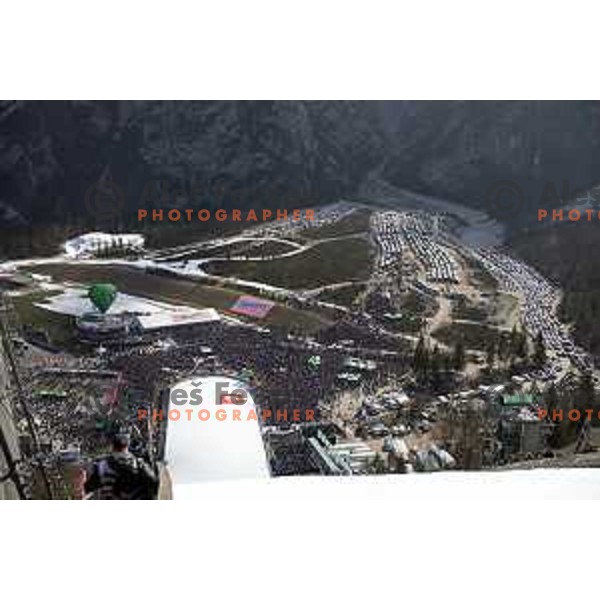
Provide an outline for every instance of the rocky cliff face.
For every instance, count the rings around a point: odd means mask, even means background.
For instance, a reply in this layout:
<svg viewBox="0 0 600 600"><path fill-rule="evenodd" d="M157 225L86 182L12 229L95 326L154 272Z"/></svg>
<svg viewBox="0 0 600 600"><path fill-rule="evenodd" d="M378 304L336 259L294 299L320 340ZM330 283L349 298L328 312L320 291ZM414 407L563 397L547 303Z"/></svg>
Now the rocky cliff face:
<svg viewBox="0 0 600 600"><path fill-rule="evenodd" d="M532 208L552 202L561 203L565 182L568 186L567 194L586 189L600 182L600 102L516 102L426 102L386 103L382 104L382 115L392 141L385 171L386 177L395 184L428 194L486 209L501 219L510 222L532 213ZM506 179L518 185L523 195L517 204L507 197L507 204L493 193L497 183ZM558 192L555 199L548 183Z"/></svg>
<svg viewBox="0 0 600 600"><path fill-rule="evenodd" d="M374 169L397 186L488 209L507 222L516 216L490 204L489 188L496 180L513 180L524 190L523 212L539 202L546 182L554 182L561 192L566 179L570 189L584 189L600 182L600 104L591 102L206 102L4 102L0 103L0 221L9 225L86 219L93 225L95 215L86 201L96 182L110 180L119 191L125 216L132 215L137 207L148 205L223 206L292 205L325 202L355 193L362 180Z"/></svg>
<svg viewBox="0 0 600 600"><path fill-rule="evenodd" d="M4 208L4 221L22 222L61 219L66 215L85 215L87 195L91 186L108 177L122 192L127 206L134 209L146 203L194 206L234 205L244 207L262 204L281 205L306 202L317 202L351 193L356 187L364 170L383 161L385 153L377 115L370 104L347 102L25 102L3 104L0 108L0 201Z"/></svg>

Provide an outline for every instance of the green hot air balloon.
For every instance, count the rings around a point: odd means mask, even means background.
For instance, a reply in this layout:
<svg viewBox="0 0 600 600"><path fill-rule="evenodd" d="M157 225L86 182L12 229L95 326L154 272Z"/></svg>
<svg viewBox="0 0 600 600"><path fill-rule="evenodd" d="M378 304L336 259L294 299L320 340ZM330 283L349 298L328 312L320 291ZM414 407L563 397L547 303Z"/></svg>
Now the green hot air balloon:
<svg viewBox="0 0 600 600"><path fill-rule="evenodd" d="M321 364L321 357L318 355L312 355L307 361L308 365L311 367L315 369L319 368Z"/></svg>
<svg viewBox="0 0 600 600"><path fill-rule="evenodd" d="M91 285L88 291L88 297L98 310L102 313L106 313L107 311L113 303L117 295L117 289L113 284L107 283L97 283L92 285Z"/></svg>

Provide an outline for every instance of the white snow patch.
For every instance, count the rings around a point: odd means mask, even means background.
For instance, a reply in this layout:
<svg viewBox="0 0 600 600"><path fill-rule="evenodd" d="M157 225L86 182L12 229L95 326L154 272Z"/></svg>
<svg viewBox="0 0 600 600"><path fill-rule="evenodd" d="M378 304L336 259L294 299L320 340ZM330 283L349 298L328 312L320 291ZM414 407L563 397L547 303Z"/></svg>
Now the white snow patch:
<svg viewBox="0 0 600 600"><path fill-rule="evenodd" d="M205 309L197 309L185 306L169 304L127 294L119 293L107 313L112 315L128 313L138 315L143 325L149 329L157 327L214 320L220 319L219 312L211 308ZM59 295L48 298L41 302L35 303L37 307L53 312L78 317L91 312L95 312L96 308L88 297L86 288L72 287L67 289Z"/></svg>
<svg viewBox="0 0 600 600"><path fill-rule="evenodd" d="M144 246L144 236L141 234L115 234L99 232L90 232L71 239L66 241L64 245L65 253L71 258L84 258L93 255L101 249L122 246L125 248L141 250Z"/></svg>

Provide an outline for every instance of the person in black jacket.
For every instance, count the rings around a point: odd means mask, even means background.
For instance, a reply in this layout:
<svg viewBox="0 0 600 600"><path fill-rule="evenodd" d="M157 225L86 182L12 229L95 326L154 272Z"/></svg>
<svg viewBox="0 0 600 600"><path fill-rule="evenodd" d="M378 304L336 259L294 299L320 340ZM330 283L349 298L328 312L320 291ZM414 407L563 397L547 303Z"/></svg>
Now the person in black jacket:
<svg viewBox="0 0 600 600"><path fill-rule="evenodd" d="M156 495L158 486L158 479L156 473L144 460L133 455L129 450L129 435L121 433L114 435L112 453L95 461L90 474L85 483L85 491L88 499L141 499L154 499Z"/></svg>

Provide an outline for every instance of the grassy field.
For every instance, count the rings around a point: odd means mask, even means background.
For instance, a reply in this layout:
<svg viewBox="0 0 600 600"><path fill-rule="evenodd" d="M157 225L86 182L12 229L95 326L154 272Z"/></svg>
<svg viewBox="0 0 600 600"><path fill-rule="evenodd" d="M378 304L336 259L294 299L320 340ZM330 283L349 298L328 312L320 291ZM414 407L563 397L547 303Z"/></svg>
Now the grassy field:
<svg viewBox="0 0 600 600"><path fill-rule="evenodd" d="M478 262L470 257L464 256L463 258L467 266L469 275L472 285L487 293L495 293L498 289L498 281Z"/></svg>
<svg viewBox="0 0 600 600"><path fill-rule="evenodd" d="M437 311L437 303L433 300L415 292L416 291L410 290L405 294L403 295L399 309L401 313L413 316L431 316Z"/></svg>
<svg viewBox="0 0 600 600"><path fill-rule="evenodd" d="M33 272L50 275L57 281L67 281L80 284L88 284L96 282L112 282L121 292L173 304L181 304L199 308L212 307L222 311L228 311L241 292L223 287L205 285L197 282L147 273L137 268L117 265L91 265L82 263L77 265L67 264L58 264L40 265L30 270ZM312 312L293 309L278 303L262 322L266 325L280 326L312 333L330 323L323 315ZM46 315L51 314L47 311L40 311Z"/></svg>
<svg viewBox="0 0 600 600"><path fill-rule="evenodd" d="M400 318L393 320L388 320L386 323L387 328L392 331L399 333L410 334L416 334L420 332L424 325L423 319L419 315L411 314L402 314Z"/></svg>
<svg viewBox="0 0 600 600"><path fill-rule="evenodd" d="M370 228L370 219L371 211L367 209L358 209L349 215L332 224L322 226L303 230L299 236L309 239L318 239L329 238L368 232Z"/></svg>
<svg viewBox="0 0 600 600"><path fill-rule="evenodd" d="M472 302L464 295L459 298L452 300L452 316L454 319L475 321L480 322L486 322L488 315L487 311Z"/></svg>
<svg viewBox="0 0 600 600"><path fill-rule="evenodd" d="M193 250L176 259L177 260L194 260L198 259L219 257L228 258L228 257L246 255L255 257L276 256L294 250L295 246L274 240L263 240L257 239L256 241L242 240L223 246ZM168 256L159 260L160 262L169 261Z"/></svg>
<svg viewBox="0 0 600 600"><path fill-rule="evenodd" d="M208 270L214 274L267 283L276 286L292 289L309 289L342 282L359 282L369 278L372 262L372 250L368 241L360 238L328 241L314 246L305 252L290 257L268 261L220 262L211 264Z"/></svg>
<svg viewBox="0 0 600 600"><path fill-rule="evenodd" d="M56 346L73 348L78 345L76 338L74 327L74 318L67 315L63 315L49 311L36 306L34 304L42 301L51 296L55 295L55 292L50 292L44 291L15 295L11 296L12 303L20 323L28 325L37 331L41 330L45 331L51 343Z"/></svg>
<svg viewBox="0 0 600 600"><path fill-rule="evenodd" d="M512 329L513 326L518 323L519 317L519 303L516 297L510 294L504 293L498 293L493 297L491 309L492 309L491 321L493 324L506 329Z"/></svg>
<svg viewBox="0 0 600 600"><path fill-rule="evenodd" d="M353 284L349 284L342 287L332 289L328 289L321 292L317 295L318 300L325 302L329 302L343 306L351 307L362 292L366 289L366 285L361 283L355 283Z"/></svg>
<svg viewBox="0 0 600 600"><path fill-rule="evenodd" d="M205 222L198 221L174 223L168 222L144 223L138 228L140 233L144 234L146 238L146 249L165 249L210 239L219 236L231 235L242 232L249 225L244 222L220 221L212 220Z"/></svg>
<svg viewBox="0 0 600 600"><path fill-rule="evenodd" d="M497 341L500 336L506 337L508 340L510 334L484 325L464 323L454 323L442 327L433 334L433 337L450 346L455 345L460 339L467 349L485 351L489 346L491 341Z"/></svg>

